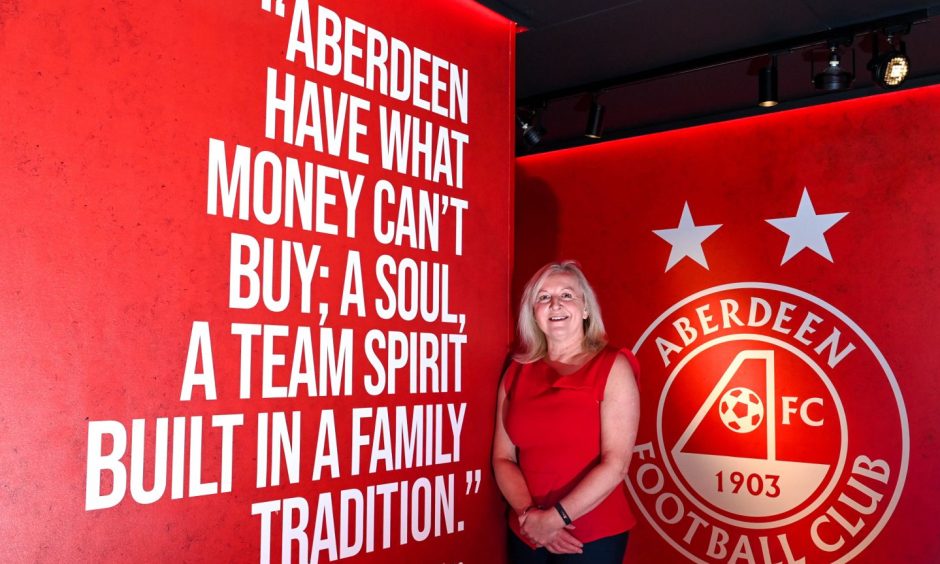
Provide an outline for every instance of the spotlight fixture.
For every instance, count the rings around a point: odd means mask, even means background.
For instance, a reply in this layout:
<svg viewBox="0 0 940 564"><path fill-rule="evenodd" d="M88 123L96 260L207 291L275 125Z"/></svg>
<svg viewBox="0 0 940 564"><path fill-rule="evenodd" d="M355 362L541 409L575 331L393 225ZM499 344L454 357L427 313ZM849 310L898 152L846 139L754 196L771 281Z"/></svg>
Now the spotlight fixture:
<svg viewBox="0 0 940 564"><path fill-rule="evenodd" d="M835 40L831 40L827 43L830 54L827 68L819 73L815 74L814 61L811 61L811 73L813 77L813 84L817 90L835 91L848 89L851 85L855 77L855 51L853 47L852 52L852 72L846 70L841 67L841 59L838 49L839 41ZM850 40L844 44L850 45Z"/></svg>
<svg viewBox="0 0 940 564"><path fill-rule="evenodd" d="M587 138L598 139L602 137L603 129L603 120L605 111L605 107L598 102L598 95L594 93L588 115L588 119L585 134Z"/></svg>
<svg viewBox="0 0 940 564"><path fill-rule="evenodd" d="M910 66L904 41L898 40L898 48L895 48L893 35L889 33L887 36L888 50L879 54L879 41L877 32L872 32L872 48L873 56L868 65L873 81L881 87L886 89L897 88L905 81L909 73Z"/></svg>
<svg viewBox="0 0 940 564"><path fill-rule="evenodd" d="M778 82L777 57L773 55L768 66L762 68L759 72L759 82L758 105L762 107L773 107L779 103L778 92L777 86Z"/></svg>
<svg viewBox="0 0 940 564"><path fill-rule="evenodd" d="M546 132L541 125L537 112L533 112L528 121L517 115L517 122L521 129L523 142L529 147L533 147L539 144Z"/></svg>

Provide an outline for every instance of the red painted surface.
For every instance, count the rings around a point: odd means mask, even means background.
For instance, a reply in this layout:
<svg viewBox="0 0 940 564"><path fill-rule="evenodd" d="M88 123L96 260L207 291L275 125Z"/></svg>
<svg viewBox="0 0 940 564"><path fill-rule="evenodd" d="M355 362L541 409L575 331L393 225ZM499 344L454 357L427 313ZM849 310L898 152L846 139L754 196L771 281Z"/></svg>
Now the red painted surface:
<svg viewBox="0 0 940 564"><path fill-rule="evenodd" d="M0 248L5 274L0 277L0 363L4 374L0 382L0 534L4 561L188 562L257 561L260 554L260 518L251 514L252 503L295 497L308 499L312 529L318 494L385 483L454 474L455 515L465 529L398 546L398 504L393 509L392 548L358 553L354 561L482 562L492 559L491 539L503 539L497 493L488 468L494 394L507 343L509 277L512 25L469 2L337 2L328 8L469 70L469 119L466 125L284 60L293 2L283 19L262 9L264 2L209 2L190 4L2 3L0 22ZM466 314L462 392L407 394L407 376L400 379L397 395L368 396L360 382L371 369L362 346L368 330L460 334L456 323L378 319L372 304L381 294L373 272L381 254L448 265L450 311ZM244 424L235 429L232 492L171 500L169 494L145 506L126 496L116 507L86 511L86 462L90 422L117 421L130 432L132 418L147 421L145 487L150 485L156 418L203 416L203 481L220 481L220 432L209 425L214 414L244 414ZM365 175L354 237L347 236L344 206L327 208L326 219L339 227L337 236L207 214L208 139L224 140L231 160L235 144ZM239 341L230 331L230 323L259 323L319 327L316 307L321 300L330 306L326 327L354 329L354 394L349 397L260 398L260 338L255 338L252 398L239 400ZM460 403L466 402L460 462L351 476L351 411L356 407ZM368 165L264 137L266 67L364 98L372 104L364 120L370 131L360 149L372 156ZM319 264L330 266L329 279L316 281L312 314L299 312L297 286L285 312L229 308L229 246L232 233L322 245ZM381 169L377 108L383 104L468 135L462 189ZM377 243L373 232L373 185L379 179L466 201L462 256L454 252L453 222L442 235L440 252ZM296 411L303 413L299 483L255 488L257 413ZM198 386L190 402L180 398L191 328L196 321L210 322L218 400L208 400ZM335 411L341 477L311 481L320 413L327 408ZM367 316L338 315L348 249L362 252ZM286 385L294 340L276 341L288 367L275 369L275 380ZM271 560L280 560L280 514L274 515ZM480 491L468 493L466 472L482 468ZM107 492L112 478L105 472L103 491ZM443 449L454 447L445 432Z"/></svg>
<svg viewBox="0 0 940 564"><path fill-rule="evenodd" d="M786 534L795 558L805 556L808 562L851 556L861 562L934 561L939 553L935 483L940 465L935 446L938 397L932 376L940 368L934 315L940 305L936 286L937 178L940 172L936 133L939 123L940 88L930 87L523 158L517 161L515 291L537 267L552 259L578 258L598 291L613 343L640 349L643 402L639 442L652 441L661 473L664 453L656 441L661 429L667 451L675 445L735 353L725 343L693 353L695 347L744 332L774 338L799 350L812 350L794 341L795 326L788 335L770 328L720 327L706 337L694 309L701 306L721 326L720 299L743 301L754 295L773 303L793 302L795 325L811 310L826 318L817 335L829 335L822 327L842 327L843 341L858 347L835 368L816 358L839 396L847 419L838 425L834 399L805 363L776 344L762 347L776 351L777 383L791 395L805 394L825 398L815 416L834 422L826 428L777 423L776 449L780 460L835 462L842 432L847 436L846 469L860 454L886 461L892 471L887 483L855 476L883 497L869 516L852 511L836 499L841 491L862 500L866 497L846 485L852 473L830 468L826 480L839 476L830 495L811 494L799 510L821 496L823 503L788 525L740 528L707 514L700 505L731 519L735 515L667 486L656 494L675 491L684 506L676 525L666 525L655 514L654 495L642 497L652 517L642 518L630 541L627 562L686 561L680 550L705 562L730 561L737 542L750 542L754 560L763 562L759 537L766 536L772 561L786 561L776 535ZM794 217L805 186L818 214L848 213L823 233L833 262L806 247L783 263L789 236L765 220ZM737 435L720 422L717 401L684 447L689 452L707 453L722 449L730 456L759 459L767 452L766 434ZM697 226L722 225L701 243L707 268L687 256L666 270L672 246L653 231L677 228L686 201ZM750 362L732 379L767 399L763 365ZM897 383L897 398L885 371L864 339L834 313L834 309L855 324L882 354ZM775 290L734 290L726 285L758 283L787 286L812 296L817 302ZM825 543L843 536L846 548L826 553L812 539L810 525L823 516L818 532ZM698 327L698 338L685 348L673 324L682 316ZM828 507L840 509L849 524L864 521L855 538L824 515ZM684 350L672 354L667 368L653 342L657 336L668 337ZM717 526L730 534L724 556L711 536ZM904 473L903 422L909 426L909 465ZM736 341L741 349L762 348L756 339ZM752 505L760 495L738 494L742 506ZM645 461L636 455L632 464L631 481ZM668 517L675 508L673 498L663 499ZM694 530L690 510L705 518ZM672 372L685 357L690 360L671 381ZM719 488L716 468L707 486ZM655 473L651 473L645 486L653 491ZM732 488L726 471L722 488ZM695 293L723 286L695 299Z"/></svg>

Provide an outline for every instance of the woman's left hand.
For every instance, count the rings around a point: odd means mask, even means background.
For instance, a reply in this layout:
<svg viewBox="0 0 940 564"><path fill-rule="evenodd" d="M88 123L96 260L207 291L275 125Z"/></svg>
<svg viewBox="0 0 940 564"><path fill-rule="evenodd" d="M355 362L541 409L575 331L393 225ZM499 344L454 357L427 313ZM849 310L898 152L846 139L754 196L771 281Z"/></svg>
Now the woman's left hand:
<svg viewBox="0 0 940 564"><path fill-rule="evenodd" d="M574 529L574 525L566 525L559 514L554 508L544 510L534 509L527 512L521 524L521 529L524 535L534 542L537 546L553 547L560 541L566 546L571 543L572 552L576 552L579 547L568 540L573 538L565 529Z"/></svg>

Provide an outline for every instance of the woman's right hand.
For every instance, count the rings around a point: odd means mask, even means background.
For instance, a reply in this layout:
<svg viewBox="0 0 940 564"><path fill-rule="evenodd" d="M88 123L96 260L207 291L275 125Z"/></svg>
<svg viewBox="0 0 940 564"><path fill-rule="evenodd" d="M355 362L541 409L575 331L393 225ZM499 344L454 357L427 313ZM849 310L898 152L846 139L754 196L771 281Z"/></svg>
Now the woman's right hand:
<svg viewBox="0 0 940 564"><path fill-rule="evenodd" d="M583 552L582 548L583 544L575 537L565 529L560 529L555 535L552 541L544 545L549 552L557 554L579 554Z"/></svg>

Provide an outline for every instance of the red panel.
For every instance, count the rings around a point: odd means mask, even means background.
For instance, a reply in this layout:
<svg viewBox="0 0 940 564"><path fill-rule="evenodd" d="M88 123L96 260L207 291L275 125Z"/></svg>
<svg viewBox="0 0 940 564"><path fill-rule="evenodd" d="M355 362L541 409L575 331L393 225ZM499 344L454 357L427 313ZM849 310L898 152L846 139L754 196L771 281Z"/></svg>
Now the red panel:
<svg viewBox="0 0 940 564"><path fill-rule="evenodd" d="M423 496L438 475L453 499L425 540L423 508L401 538L399 493L391 494L390 548L382 548L382 496L372 518L358 517L375 536L375 550L352 548L356 561L480 562L492 558L488 542L503 537L498 493L488 471L494 392L507 345L509 275L512 24L468 2L345 2L310 6L315 34L321 9L336 13L354 47L366 48L367 27L429 56L421 65L430 74L433 56L467 70L467 121L440 115L348 81L285 59L293 10L307 2L286 2L285 18L263 8L279 2L211 2L190 3L6 2L0 13L0 250L6 273L0 278L1 366L0 532L3 561L194 562L263 560L260 503L302 497L310 507L305 536L313 534L322 493L332 494L336 535L340 535L341 490L369 495L368 487L392 483ZM247 170L264 170L262 211L272 209L272 163L259 168L258 155L268 150L274 163L311 162L315 171L345 171L364 180L352 223L337 173L326 177L323 217L337 232L263 223L254 212L246 221L210 212L210 138L223 141L230 168L238 145L251 153ZM328 86L337 106L355 97L369 104L358 116L368 131L359 142L369 164L351 160L348 139L336 153L292 144L265 135L267 67L315 83L324 113ZM263 337L253 338L250 398L240 399L241 342L231 324L283 325L290 336L271 338L271 353L285 355L284 365L272 368L274 386L287 387L299 328L310 327L316 365L321 359L320 303L329 308L322 326L333 330L338 347L341 329L352 330L351 395L310 394L304 385L296 398L262 397ZM441 405L443 416L440 464L367 473L372 446L360 448L365 470L352 474L354 408L374 408L361 427L370 442L380 407ZM293 241L308 257L319 246L309 314L302 310L301 276L294 268L287 309L261 303L242 310L230 301L231 245L236 232L262 247L264 238L274 242L276 268L281 268L281 241ZM469 137L463 148L463 188L382 168L379 114L384 106ZM132 419L144 422L143 489L152 488L158 419L169 418L168 485L152 504L129 489L115 507L86 510L86 474L103 496L112 490L114 473L89 471L99 445L89 433L107 420L126 432L129 444L119 463L101 462L105 468L131 468ZM389 366L386 347L374 346L376 361L367 356L370 330L386 341L393 332L451 336L448 366L453 379L457 338L462 339L462 389L436 393L410 393L408 369L433 365L411 354L399 372L397 392L366 393L365 378ZM466 315L464 327L439 315L409 320L406 313L380 319L375 301L386 296L375 270L381 256L446 266L449 312ZM256 487L259 414L300 412L299 475L293 485L282 462L281 485ZM382 243L373 230L396 218L407 187L435 202L441 234L439 250ZM192 400L181 400L191 333L196 322L208 322L217 399L207 399L204 386L196 386ZM339 476L312 480L322 413L335 413ZM201 482L223 482L230 467L232 491L196 497L190 489L192 417L202 417ZM344 277L353 250L361 253L364 313L341 315ZM243 423L233 427L231 465L223 454L224 433L211 425L213 415L241 414ZM467 405L462 420L459 461L444 461L456 448L447 405ZM281 560L283 509L272 517L270 559ZM396 201L374 213L375 184L390 181ZM461 255L456 252L457 208L464 202ZM248 277L235 277L238 293L249 295ZM107 434L99 447L105 458L115 447ZM449 165L456 166L458 141L453 138ZM174 451L184 466L174 482ZM364 73L364 58L353 59L353 72ZM171 499L174 483L182 485L180 499ZM302 543L289 543L295 561ZM293 111L301 112L299 87Z"/></svg>
<svg viewBox="0 0 940 564"><path fill-rule="evenodd" d="M820 562L854 557L866 562L934 560L939 552L935 484L940 465L934 444L939 396L932 377L940 368L934 314L938 308L936 231L940 87L930 87L518 159L515 288L542 263L559 258L577 258L597 287L613 343L633 347L642 365L643 411L638 445L647 445L633 459L630 478L639 514L646 514L630 540L627 561L747 561L787 561L781 534L795 557ZM874 471L864 472L867 458L877 461Z"/></svg>

